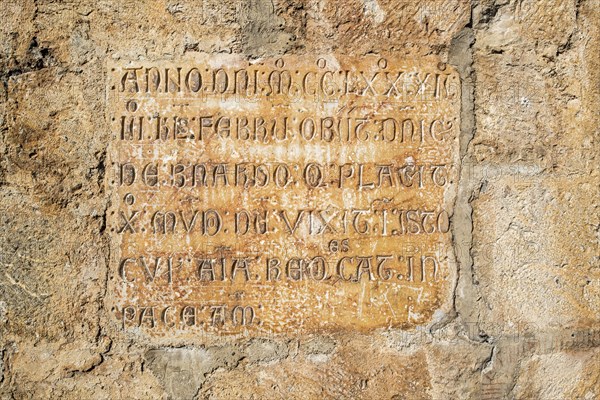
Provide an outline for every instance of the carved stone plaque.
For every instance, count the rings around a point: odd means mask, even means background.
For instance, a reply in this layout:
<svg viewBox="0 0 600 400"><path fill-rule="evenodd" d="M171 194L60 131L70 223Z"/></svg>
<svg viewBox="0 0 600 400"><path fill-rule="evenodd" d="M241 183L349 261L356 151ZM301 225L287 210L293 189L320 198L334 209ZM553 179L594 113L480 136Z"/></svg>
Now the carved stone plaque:
<svg viewBox="0 0 600 400"><path fill-rule="evenodd" d="M448 308L454 276L450 226L457 177L460 85L456 70L434 59L412 60L377 55L354 58L336 55L287 57L252 61L229 55L199 57L177 61L120 61L108 65L108 115L112 133L109 185L113 197L108 225L112 237L110 305L123 329L155 336L186 338L198 335L304 333L341 330L363 331L386 327L406 328L430 322L436 310Z"/></svg>

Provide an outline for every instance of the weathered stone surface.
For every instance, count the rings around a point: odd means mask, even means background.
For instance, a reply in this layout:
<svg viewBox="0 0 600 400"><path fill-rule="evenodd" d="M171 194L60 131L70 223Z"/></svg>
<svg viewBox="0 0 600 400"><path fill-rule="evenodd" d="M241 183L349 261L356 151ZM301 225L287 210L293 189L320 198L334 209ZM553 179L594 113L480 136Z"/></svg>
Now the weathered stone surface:
<svg viewBox="0 0 600 400"><path fill-rule="evenodd" d="M148 63L130 62L109 65L108 116L113 136L108 161L112 168L108 177L113 207L109 210L108 228L113 243L110 293L106 304L115 308L123 328L171 338L246 332L257 334L298 333L422 325L430 321L435 311L450 313L455 267L449 230L457 182L460 115L460 82L458 74L438 59L408 60L375 55L357 59L333 55L316 57L282 57L250 63L236 56L198 57L177 62Z"/></svg>
<svg viewBox="0 0 600 400"><path fill-rule="evenodd" d="M0 325L0 397L10 399L250 398L533 399L599 399L600 289L599 187L600 7L598 0L429 0L411 1L353 0L344 2L275 0L231 1L97 1L5 0L0 8ZM160 299L150 285L123 286L118 259L131 243L114 232L125 195L113 184L116 130L110 114L122 115L124 103L114 102L106 86L115 79L109 68L130 65L187 65L188 60L230 60L247 65L284 59L306 68L322 55L366 68L375 56L425 69L444 62L461 83L460 101L451 112L461 126L450 154L457 159L456 178L448 198L431 197L432 205L451 205L450 231L446 236L454 261L430 290L441 296L433 303L421 304L423 316L407 324L403 316L388 326L380 310L371 319L335 317L344 329L327 329L323 315L308 307L289 320L286 329L205 331L181 332L122 324L122 306L141 305L139 293L161 304L174 304L173 298ZM376 147L372 163L389 157L394 148ZM342 295L332 298L348 311L348 282ZM310 329L291 330L300 321L310 321ZM176 239L159 247L182 246ZM302 244L285 242L295 252ZM363 284L375 287L379 282L363 280Z"/></svg>

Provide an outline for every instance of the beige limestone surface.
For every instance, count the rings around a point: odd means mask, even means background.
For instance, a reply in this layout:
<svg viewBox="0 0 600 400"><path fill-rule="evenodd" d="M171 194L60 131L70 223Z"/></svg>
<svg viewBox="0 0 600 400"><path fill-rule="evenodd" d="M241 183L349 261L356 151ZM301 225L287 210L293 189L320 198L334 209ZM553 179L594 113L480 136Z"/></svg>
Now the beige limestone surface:
<svg viewBox="0 0 600 400"><path fill-rule="evenodd" d="M0 0L0 398L13 399L504 399L599 399L600 393L600 7L598 0L319 0L206 0L88 1ZM349 121L364 121L369 130L350 129ZM422 166L422 184L408 185ZM278 128L289 117L289 139Z"/></svg>
<svg viewBox="0 0 600 400"><path fill-rule="evenodd" d="M373 328L407 328L428 323L435 312L450 313L457 269L449 230L459 168L460 84L458 73L441 61L431 58L418 61L371 55L359 58L340 56L262 58L252 64L238 56L198 56L173 62L127 62L108 66L108 119L113 135L109 151L111 204L107 218L112 247L106 308L114 309L123 329L188 344L199 343L231 334L260 336L369 330Z"/></svg>

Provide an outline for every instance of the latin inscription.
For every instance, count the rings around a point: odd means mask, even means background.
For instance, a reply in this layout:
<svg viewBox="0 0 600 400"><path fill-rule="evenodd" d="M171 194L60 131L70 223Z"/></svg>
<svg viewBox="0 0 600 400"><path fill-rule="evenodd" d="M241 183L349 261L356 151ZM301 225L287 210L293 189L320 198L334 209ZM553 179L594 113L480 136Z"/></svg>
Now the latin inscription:
<svg viewBox="0 0 600 400"><path fill-rule="evenodd" d="M330 55L319 57L284 57L250 62L237 56L203 56L180 61L144 62L112 62L108 64L107 116L111 129L109 185L111 204L107 228L111 234L111 308L122 329L152 335L188 338L200 333L209 335L242 334L252 335L343 330L367 330L386 327L406 328L430 321L434 312L448 305L454 277L451 220L457 175L460 86L458 75L451 67L433 59L409 60L373 55L357 58Z"/></svg>

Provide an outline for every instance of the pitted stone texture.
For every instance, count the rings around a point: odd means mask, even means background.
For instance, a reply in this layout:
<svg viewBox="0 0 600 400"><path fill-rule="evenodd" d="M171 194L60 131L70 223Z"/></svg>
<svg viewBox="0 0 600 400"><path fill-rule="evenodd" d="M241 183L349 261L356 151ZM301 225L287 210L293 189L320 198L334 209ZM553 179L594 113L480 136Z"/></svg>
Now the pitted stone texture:
<svg viewBox="0 0 600 400"><path fill-rule="evenodd" d="M8 0L0 8L0 355L0 397L12 399L168 399L193 393L225 398L233 394L290 398L305 393L317 398L428 398L432 399L567 398L594 399L598 397L598 266L598 139L600 5L597 0L561 1L518 0L326 1L265 0L257 1L205 0L82 1ZM459 265L460 282L455 293L456 313L434 314L436 323L420 329L379 329L358 338L346 332L274 338L219 337L215 344L199 343L188 347L167 338L157 345L115 323L116 308L106 307L109 273L116 273L110 261L107 147L113 130L106 121L106 62L176 60L199 53L234 54L251 59L338 53L354 57L389 52L399 58L433 56L457 65L464 78L463 94L473 90L474 98L463 96L462 167L473 176L459 183L461 198L452 222L464 240L453 247L466 263ZM147 358L150 351L181 352L185 368L216 359L221 348L233 348L238 356L253 358L225 363L209 374L180 381L151 368Z"/></svg>

